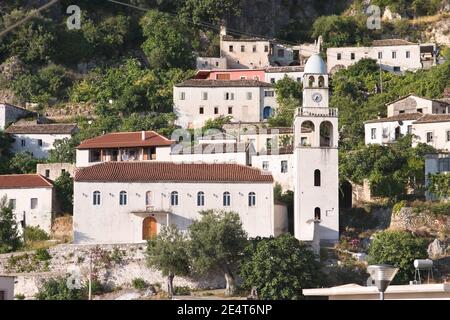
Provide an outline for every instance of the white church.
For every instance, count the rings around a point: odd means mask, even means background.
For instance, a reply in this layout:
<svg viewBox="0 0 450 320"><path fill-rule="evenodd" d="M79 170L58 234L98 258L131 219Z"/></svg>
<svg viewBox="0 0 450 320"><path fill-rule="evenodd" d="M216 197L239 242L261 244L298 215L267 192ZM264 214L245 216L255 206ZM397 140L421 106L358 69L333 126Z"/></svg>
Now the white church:
<svg viewBox="0 0 450 320"><path fill-rule="evenodd" d="M132 139L123 134L111 134L83 142L77 150L83 149L92 161L88 166L78 166L74 178L74 243L90 244L97 243L138 243L146 241L157 234L163 226L173 224L185 231L193 221L200 218L200 212L209 209L238 212L249 237L264 237L277 236L287 231L287 208L274 201L273 188L279 175L268 170L265 165L261 167L248 165L245 160L241 163L230 163L225 153L213 152L203 161L199 155L193 160L192 154L185 158L159 149L170 150L171 140L142 132ZM296 238L302 241L325 244L339 240L338 111L329 107L329 79L326 66L319 54L311 55L305 66L303 78L303 105L298 109L293 126L293 145L288 154L269 154L272 158L284 165L276 167L293 181L284 184L293 186L295 196L294 207L294 229ZM133 159L111 158L110 154L120 154L126 149L136 155Z"/></svg>

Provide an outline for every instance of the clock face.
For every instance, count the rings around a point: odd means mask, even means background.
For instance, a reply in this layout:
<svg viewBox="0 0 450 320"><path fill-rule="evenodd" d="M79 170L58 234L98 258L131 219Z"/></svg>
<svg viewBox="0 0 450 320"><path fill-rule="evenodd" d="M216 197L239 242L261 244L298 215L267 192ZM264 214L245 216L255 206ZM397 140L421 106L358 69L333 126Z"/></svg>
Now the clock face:
<svg viewBox="0 0 450 320"><path fill-rule="evenodd" d="M322 95L319 93L314 93L312 96L313 101L317 103L320 103L322 100Z"/></svg>

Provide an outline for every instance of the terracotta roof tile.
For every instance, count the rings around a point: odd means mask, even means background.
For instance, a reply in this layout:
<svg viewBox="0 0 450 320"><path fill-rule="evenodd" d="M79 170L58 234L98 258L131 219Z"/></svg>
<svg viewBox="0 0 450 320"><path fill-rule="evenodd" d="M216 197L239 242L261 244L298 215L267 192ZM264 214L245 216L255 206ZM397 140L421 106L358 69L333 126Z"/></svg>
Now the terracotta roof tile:
<svg viewBox="0 0 450 320"><path fill-rule="evenodd" d="M273 176L256 168L235 164L217 164L195 163L152 162L109 162L81 169L76 171L74 181L81 182L159 182L163 181L180 182L242 182L273 183Z"/></svg>
<svg viewBox="0 0 450 320"><path fill-rule="evenodd" d="M90 139L82 141L80 145L76 148L79 149L106 148L133 147L142 147L171 146L173 142L165 137L153 131L146 131L145 134L145 140L142 140L142 132L124 132L112 133Z"/></svg>
<svg viewBox="0 0 450 320"><path fill-rule="evenodd" d="M422 117L424 115L420 113L405 113L403 114L399 114L391 117L376 119L371 120L364 122L367 123L375 123L388 122L401 121L416 120Z"/></svg>
<svg viewBox="0 0 450 320"><path fill-rule="evenodd" d="M450 122L450 114L427 114L425 115L413 123L418 124L428 123L443 122Z"/></svg>
<svg viewBox="0 0 450 320"><path fill-rule="evenodd" d="M0 175L0 189L4 189L27 188L49 188L53 187L52 183L48 180L42 176L38 174L24 174L22 175Z"/></svg>
<svg viewBox="0 0 450 320"><path fill-rule="evenodd" d="M211 154L234 153L241 153L245 152L249 147L249 143L239 143L234 142L230 143L204 143L182 149L173 149L171 155L180 155L201 154Z"/></svg>
<svg viewBox="0 0 450 320"><path fill-rule="evenodd" d="M10 134L73 134L78 128L76 124L38 124L34 125L13 125L8 128L4 131Z"/></svg>
<svg viewBox="0 0 450 320"><path fill-rule="evenodd" d="M178 84L174 87L264 87L271 88L272 84L256 80L220 80L198 79L190 79Z"/></svg>

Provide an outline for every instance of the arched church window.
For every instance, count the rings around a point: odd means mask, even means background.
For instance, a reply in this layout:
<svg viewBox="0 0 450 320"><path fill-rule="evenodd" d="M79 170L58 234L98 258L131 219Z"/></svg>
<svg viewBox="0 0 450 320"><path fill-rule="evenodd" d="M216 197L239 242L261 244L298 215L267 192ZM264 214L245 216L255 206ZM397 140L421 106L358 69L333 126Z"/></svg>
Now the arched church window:
<svg viewBox="0 0 450 320"><path fill-rule="evenodd" d="M333 145L333 126L330 121L325 121L321 123L320 128L320 146L323 147L332 147Z"/></svg>
<svg viewBox="0 0 450 320"><path fill-rule="evenodd" d="M314 215L314 219L317 220L321 220L321 209L317 207L316 209L315 207Z"/></svg>
<svg viewBox="0 0 450 320"><path fill-rule="evenodd" d="M322 88L325 86L325 80L323 76L319 76L318 85L321 89Z"/></svg>

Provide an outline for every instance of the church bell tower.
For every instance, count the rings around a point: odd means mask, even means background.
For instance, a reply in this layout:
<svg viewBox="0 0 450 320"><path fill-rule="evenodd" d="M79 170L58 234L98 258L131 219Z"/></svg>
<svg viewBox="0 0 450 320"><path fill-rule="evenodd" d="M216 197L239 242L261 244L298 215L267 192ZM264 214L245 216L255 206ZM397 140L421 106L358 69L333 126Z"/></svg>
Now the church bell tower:
<svg viewBox="0 0 450 320"><path fill-rule="evenodd" d="M303 106L297 110L294 122L295 195L294 204L294 225L295 237L302 241L313 241L315 236L319 236L321 243L332 243L339 240L339 193L338 158L338 109L329 108L329 79L326 66L320 55L314 54L308 60L305 66L303 78Z"/></svg>

